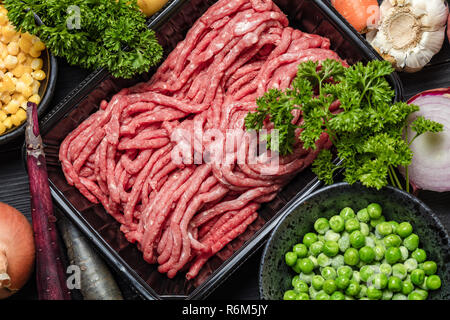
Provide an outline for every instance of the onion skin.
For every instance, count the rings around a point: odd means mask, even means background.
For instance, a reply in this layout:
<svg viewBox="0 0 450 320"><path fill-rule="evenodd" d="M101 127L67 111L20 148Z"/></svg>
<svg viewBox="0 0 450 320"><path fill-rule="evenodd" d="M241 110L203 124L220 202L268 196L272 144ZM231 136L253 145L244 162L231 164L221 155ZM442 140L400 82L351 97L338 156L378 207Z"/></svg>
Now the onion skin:
<svg viewBox="0 0 450 320"><path fill-rule="evenodd" d="M414 190L426 190L438 192L443 192L450 191L450 179L448 179L450 170L450 155L447 155L447 158L438 157L437 164L432 162L436 155L428 149L429 153L418 154L414 151L413 160L409 172L409 178ZM449 140L448 133L450 130L450 124L446 115L450 115L450 88L444 88L428 90L420 93L411 98L408 102L410 104L415 104L420 106L420 111L414 114L422 115L431 120L435 120L444 124L444 131L436 135L444 135L438 142L444 143L443 148L438 150L443 150L448 152L445 146L445 138L447 138L447 146ZM449 109L444 111L440 107L438 111L436 108L427 114L427 105L420 101L426 96L431 98L444 96L444 105ZM430 104L430 107L435 105L440 106L442 103L431 100L435 103ZM405 169L400 166L400 171L405 177ZM410 146L413 151L414 146L421 137ZM427 145L422 142L422 147ZM446 96L448 99L448 104L445 98ZM420 148L420 144L415 147Z"/></svg>
<svg viewBox="0 0 450 320"><path fill-rule="evenodd" d="M0 299L4 299L10 296L22 288L29 279L33 269L35 257L35 250L32 227L24 215L14 208L6 204L0 202L0 274L4 275L4 280L0 281Z"/></svg>
<svg viewBox="0 0 450 320"><path fill-rule="evenodd" d="M447 26L447 37L450 44L450 14L449 14Z"/></svg>
<svg viewBox="0 0 450 320"><path fill-rule="evenodd" d="M53 206L48 181L47 167L43 147L42 140L40 136L37 114L37 106L33 103L28 103L27 112L26 142L27 150L27 165L30 185L32 216L32 222L35 235L36 257L36 269L38 296L40 300L70 300L70 292L67 287L63 263L61 258L62 254L59 243L56 225L56 219L53 213Z"/></svg>

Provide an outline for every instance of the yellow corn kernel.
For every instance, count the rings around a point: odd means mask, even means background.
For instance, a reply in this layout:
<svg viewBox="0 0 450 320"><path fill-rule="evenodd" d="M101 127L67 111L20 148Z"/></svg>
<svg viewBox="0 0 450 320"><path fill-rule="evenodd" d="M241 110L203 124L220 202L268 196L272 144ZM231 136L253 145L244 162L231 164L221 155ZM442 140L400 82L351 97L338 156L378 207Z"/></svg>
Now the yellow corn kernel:
<svg viewBox="0 0 450 320"><path fill-rule="evenodd" d="M38 70L42 69L43 65L43 60L39 58L32 60L30 65L33 70Z"/></svg>
<svg viewBox="0 0 450 320"><path fill-rule="evenodd" d="M28 66L24 65L23 66L24 73L29 73L30 75L33 71L34 70L30 67L32 66Z"/></svg>
<svg viewBox="0 0 450 320"><path fill-rule="evenodd" d="M0 110L0 123L1 123L7 118L7 114L2 110Z"/></svg>
<svg viewBox="0 0 450 320"><path fill-rule="evenodd" d="M6 131L6 127L1 121L0 123L0 135L1 135Z"/></svg>
<svg viewBox="0 0 450 320"><path fill-rule="evenodd" d="M33 94L37 94L39 93L40 85L39 81L34 80L32 85L31 86Z"/></svg>
<svg viewBox="0 0 450 320"><path fill-rule="evenodd" d="M41 99L41 97L37 94L33 94L29 99L28 97L28 101L36 104L37 106L40 103Z"/></svg>
<svg viewBox="0 0 450 320"><path fill-rule="evenodd" d="M13 126L11 119L11 117L7 117L3 122L3 123L7 129L8 129L12 128L12 124Z"/></svg>
<svg viewBox="0 0 450 320"><path fill-rule="evenodd" d="M37 70L33 72L32 75L34 79L40 81L45 79L46 77L46 75L44 71L42 70Z"/></svg>
<svg viewBox="0 0 450 320"><path fill-rule="evenodd" d="M25 95L25 98L29 98L33 93L31 86L25 84L23 81L19 80L18 80L16 84L16 91L23 94L24 97Z"/></svg>
<svg viewBox="0 0 450 320"><path fill-rule="evenodd" d="M3 26L7 24L8 23L8 19L7 14L2 11L0 13L0 26Z"/></svg>
<svg viewBox="0 0 450 320"><path fill-rule="evenodd" d="M40 52L46 49L46 47L44 43L38 38L37 39L39 40L35 40L34 44L33 42L33 47L32 49Z"/></svg>
<svg viewBox="0 0 450 320"><path fill-rule="evenodd" d="M13 93L16 88L16 84L15 86L14 82L10 76L6 75L3 78L3 80L0 84L0 92L6 92Z"/></svg>
<svg viewBox="0 0 450 320"><path fill-rule="evenodd" d="M25 62L27 58L27 54L24 52L22 51L21 50L17 56L19 65L20 64L24 64L24 62Z"/></svg>
<svg viewBox="0 0 450 320"><path fill-rule="evenodd" d="M36 50L33 46L28 53L31 57L36 58L37 58L41 55L41 51Z"/></svg>
<svg viewBox="0 0 450 320"><path fill-rule="evenodd" d="M7 105L12 99L10 94L6 92L4 92L4 93L0 95L0 99L4 105Z"/></svg>
<svg viewBox="0 0 450 320"><path fill-rule="evenodd" d="M17 78L21 78L25 72L25 66L21 65L23 64L19 64L10 72Z"/></svg>
<svg viewBox="0 0 450 320"><path fill-rule="evenodd" d="M11 115L11 121L13 125L17 127L18 126L22 123L22 120L15 114L13 115Z"/></svg>
<svg viewBox="0 0 450 320"><path fill-rule="evenodd" d="M20 93L16 93L12 95L12 100L14 100L18 102L21 107L23 103L26 103L27 99L21 94Z"/></svg>
<svg viewBox="0 0 450 320"><path fill-rule="evenodd" d="M7 43L11 42L11 41L16 34L16 31L12 25L6 25L1 27L1 33L0 31L1 36L1 40L3 43Z"/></svg>
<svg viewBox="0 0 450 320"><path fill-rule="evenodd" d="M7 46L8 53L11 55L16 56L19 54L20 50L19 46L17 42L10 42Z"/></svg>
<svg viewBox="0 0 450 320"><path fill-rule="evenodd" d="M20 107L20 103L19 102L15 100L11 100L11 102L3 108L6 113L11 114L16 114Z"/></svg>
<svg viewBox="0 0 450 320"><path fill-rule="evenodd" d="M14 69L17 65L18 64L18 60L17 57L10 55L8 55L4 60L5 67L9 70L10 70Z"/></svg>
<svg viewBox="0 0 450 320"><path fill-rule="evenodd" d="M27 115L25 110L23 108L19 108L18 112L17 110L16 116L20 119L19 120L22 122L26 120L27 119Z"/></svg>
<svg viewBox="0 0 450 320"><path fill-rule="evenodd" d="M30 73L24 73L20 79L23 82L28 86L31 86L33 84L34 80L34 79Z"/></svg>
<svg viewBox="0 0 450 320"><path fill-rule="evenodd" d="M19 46L21 50L27 53L30 51L33 45L32 42L22 35L19 41Z"/></svg>

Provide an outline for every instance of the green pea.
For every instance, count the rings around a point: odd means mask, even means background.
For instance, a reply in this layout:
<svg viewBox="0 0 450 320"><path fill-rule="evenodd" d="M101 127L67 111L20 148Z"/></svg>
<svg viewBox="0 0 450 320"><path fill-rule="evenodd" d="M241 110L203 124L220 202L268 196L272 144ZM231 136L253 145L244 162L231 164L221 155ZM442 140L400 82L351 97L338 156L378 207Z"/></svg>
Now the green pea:
<svg viewBox="0 0 450 320"><path fill-rule="evenodd" d="M340 290L345 290L348 286L350 282L350 279L344 276L338 276L335 280L335 281L337 288L342 289Z"/></svg>
<svg viewBox="0 0 450 320"><path fill-rule="evenodd" d="M404 280L402 283L402 288L401 290L404 295L409 295L414 289L414 284L409 280Z"/></svg>
<svg viewBox="0 0 450 320"><path fill-rule="evenodd" d="M427 278L426 283L426 287L430 290L436 290L440 288L441 286L441 280L439 276L437 275L431 275Z"/></svg>
<svg viewBox="0 0 450 320"><path fill-rule="evenodd" d="M370 216L367 210L367 208L366 208L359 210L357 213L357 218L360 222L367 223L370 221Z"/></svg>
<svg viewBox="0 0 450 320"><path fill-rule="evenodd" d="M358 295L361 289L359 283L358 283L355 281L351 280L345 292L348 295L353 297L354 296Z"/></svg>
<svg viewBox="0 0 450 320"><path fill-rule="evenodd" d="M348 233L352 233L353 231L361 229L360 228L360 224L358 220L354 218L349 218L351 219L346 220L345 225L345 229Z"/></svg>
<svg viewBox="0 0 450 320"><path fill-rule="evenodd" d="M287 252L285 255L285 261L288 266L294 266L297 260L297 255L293 252Z"/></svg>
<svg viewBox="0 0 450 320"><path fill-rule="evenodd" d="M407 260L409 256L409 252L407 248L403 246L401 246L399 247L401 254L401 260L402 262Z"/></svg>
<svg viewBox="0 0 450 320"><path fill-rule="evenodd" d="M317 300L330 300L330 296L325 292L324 291L320 291L319 294L318 292L315 298Z"/></svg>
<svg viewBox="0 0 450 320"><path fill-rule="evenodd" d="M300 293L297 295L297 299L295 300L310 300L310 298L308 294L309 293Z"/></svg>
<svg viewBox="0 0 450 320"><path fill-rule="evenodd" d="M311 255L307 258L310 259L312 261L313 265L313 269L317 268L318 267L318 263L317 258Z"/></svg>
<svg viewBox="0 0 450 320"><path fill-rule="evenodd" d="M398 247L402 244L402 240L401 239L398 235L392 234L385 236L383 240L385 246L388 247Z"/></svg>
<svg viewBox="0 0 450 320"><path fill-rule="evenodd" d="M425 250L418 248L412 252L411 256L419 263L420 263L424 262L427 258L427 254L426 254Z"/></svg>
<svg viewBox="0 0 450 320"><path fill-rule="evenodd" d="M296 254L298 258L302 258L306 257L308 253L308 249L306 245L302 244L296 244L293 248L293 252L296 253Z"/></svg>
<svg viewBox="0 0 450 320"><path fill-rule="evenodd" d="M388 282L388 289L392 291L393 292L400 292L402 289L402 280L398 277L394 276L390 276Z"/></svg>
<svg viewBox="0 0 450 320"><path fill-rule="evenodd" d="M411 272L411 279L412 283L419 286L420 284L421 286L424 281L425 277L425 272L421 269L416 269Z"/></svg>
<svg viewBox="0 0 450 320"><path fill-rule="evenodd" d="M313 233L308 233L304 235L303 240L303 244L307 246L309 248L312 243L314 243L318 240L317 238L317 234Z"/></svg>
<svg viewBox="0 0 450 320"><path fill-rule="evenodd" d="M382 297L382 291L378 289L373 286L369 286L367 289L367 297L371 300L380 300Z"/></svg>
<svg viewBox="0 0 450 320"><path fill-rule="evenodd" d="M307 274L304 273L300 271L299 275L299 279L303 281L309 285L311 284L313 273Z"/></svg>
<svg viewBox="0 0 450 320"><path fill-rule="evenodd" d="M337 269L345 264L344 260L344 256L339 254L333 258L331 262L331 266L337 270Z"/></svg>
<svg viewBox="0 0 450 320"><path fill-rule="evenodd" d="M349 280L357 282L359 284L361 281L361 279L359 271L354 270L352 276L353 277Z"/></svg>
<svg viewBox="0 0 450 320"><path fill-rule="evenodd" d="M393 232L392 229L392 225L388 222L382 222L376 226L376 229L380 235L384 236L388 236L389 235Z"/></svg>
<svg viewBox="0 0 450 320"><path fill-rule="evenodd" d="M354 230L350 235L350 243L354 248L358 249L364 246L365 244L365 237L361 232L360 230Z"/></svg>
<svg viewBox="0 0 450 320"><path fill-rule="evenodd" d="M396 233L397 229L397 228L399 225L399 223L395 221L389 221L390 225L391 224L393 234L394 233Z"/></svg>
<svg viewBox="0 0 450 320"><path fill-rule="evenodd" d="M360 260L366 263L371 263L375 258L375 252L372 248L368 246L365 246L360 249L359 250L359 254Z"/></svg>
<svg viewBox="0 0 450 320"><path fill-rule="evenodd" d="M370 233L370 229L369 227L366 223L360 222L360 230L363 235L367 237L367 235L368 237Z"/></svg>
<svg viewBox="0 0 450 320"><path fill-rule="evenodd" d="M372 284L375 288L380 290L386 288L386 287L388 283L388 279L386 275L382 273L376 273L372 278Z"/></svg>
<svg viewBox="0 0 450 320"><path fill-rule="evenodd" d="M341 252L345 252L350 246L350 243L349 234L345 232L344 233L338 241L339 248Z"/></svg>
<svg viewBox="0 0 450 320"><path fill-rule="evenodd" d="M424 300L426 299L426 295L418 289L413 291L408 295L408 300Z"/></svg>
<svg viewBox="0 0 450 320"><path fill-rule="evenodd" d="M332 230L328 230L325 235L324 238L325 241L333 241L337 243L337 242L340 238L341 237L339 233L337 233Z"/></svg>
<svg viewBox="0 0 450 320"><path fill-rule="evenodd" d="M393 292L388 290L384 290L382 293L382 298L380 299L385 300L391 300L393 296Z"/></svg>
<svg viewBox="0 0 450 320"><path fill-rule="evenodd" d="M311 299L315 300L316 298L316 296L319 291L320 290L316 290L313 286L310 286L309 291L309 295Z"/></svg>
<svg viewBox="0 0 450 320"><path fill-rule="evenodd" d="M345 226L345 222L344 218L338 215L334 215L336 216L331 217L329 221L329 225L332 230L336 232L341 232L344 230Z"/></svg>
<svg viewBox="0 0 450 320"><path fill-rule="evenodd" d="M363 266L360 270L360 276L362 281L367 282L374 274L374 269L369 265L365 265L367 266Z"/></svg>
<svg viewBox="0 0 450 320"><path fill-rule="evenodd" d="M330 227L329 224L328 220L325 218L318 218L314 224L314 228L317 233L321 234L325 234L325 232L329 230Z"/></svg>
<svg viewBox="0 0 450 320"><path fill-rule="evenodd" d="M413 258L412 258L405 260L404 264L408 272L410 272L414 270L415 269L417 269L418 265L417 260Z"/></svg>
<svg viewBox="0 0 450 320"><path fill-rule="evenodd" d="M385 221L385 217L383 216L381 216L381 217L377 219L373 219L370 221L370 225L374 228L376 228L376 226L380 223L384 222Z"/></svg>
<svg viewBox="0 0 450 320"><path fill-rule="evenodd" d="M358 264L359 262L359 255L358 250L357 250L354 248L350 248L346 250L344 254L344 260L347 265L354 266Z"/></svg>
<svg viewBox="0 0 450 320"><path fill-rule="evenodd" d="M349 279L352 277L353 273L353 272L352 268L346 265L345 266L339 267L337 270L337 275Z"/></svg>
<svg viewBox="0 0 450 320"><path fill-rule="evenodd" d="M408 299L406 295L398 293L396 294L394 294L392 298L392 300L406 300Z"/></svg>
<svg viewBox="0 0 450 320"><path fill-rule="evenodd" d="M404 279L407 277L408 273L407 269L403 264L399 263L396 263L392 268L392 275L397 277L403 280Z"/></svg>
<svg viewBox="0 0 450 320"><path fill-rule="evenodd" d="M417 249L419 244L419 237L415 234L413 233L411 234L403 240L403 244L409 251L413 251Z"/></svg>
<svg viewBox="0 0 450 320"><path fill-rule="evenodd" d="M362 299L367 298L367 288L368 290L367 286L364 285L360 285L360 291L357 296L361 301Z"/></svg>
<svg viewBox="0 0 450 320"><path fill-rule="evenodd" d="M422 269L424 270L425 274L429 276L435 274L437 270L437 264L433 261L427 261L423 263L423 265Z"/></svg>
<svg viewBox="0 0 450 320"><path fill-rule="evenodd" d="M297 263L298 267L303 273L308 274L312 272L314 268L314 264L310 258L305 258L297 260Z"/></svg>
<svg viewBox="0 0 450 320"><path fill-rule="evenodd" d="M385 256L386 261L391 264L395 264L397 262L401 259L401 253L399 248L397 247L390 247L386 249Z"/></svg>
<svg viewBox="0 0 450 320"><path fill-rule="evenodd" d="M296 264L292 266L292 269L295 273L300 274L302 272L300 268L300 259L297 259L296 263L294 263Z"/></svg>
<svg viewBox="0 0 450 320"><path fill-rule="evenodd" d="M337 274L337 272L331 267L324 267L323 269L322 267L321 273L322 277L327 280L332 279L334 280L336 278Z"/></svg>
<svg viewBox="0 0 450 320"><path fill-rule="evenodd" d="M412 225L408 222L401 222L396 229L396 232L400 237L405 238L409 236L412 233L413 229Z"/></svg>
<svg viewBox="0 0 450 320"><path fill-rule="evenodd" d="M323 253L327 255L329 257L333 257L337 255L339 251L339 246L337 242L333 241L326 241L324 244L323 249Z"/></svg>
<svg viewBox="0 0 450 320"><path fill-rule="evenodd" d="M283 300L284 299L285 300L296 300L297 298L297 293L293 290L287 290L284 294Z"/></svg>
<svg viewBox="0 0 450 320"><path fill-rule="evenodd" d="M309 289L309 287L307 283L301 280L300 279L298 276L296 276L293 278L298 277L297 280L294 281L294 279L292 280L292 284L294 288L294 291L298 293L307 293Z"/></svg>
<svg viewBox="0 0 450 320"><path fill-rule="evenodd" d="M355 214L352 208L346 207L347 208L343 208L340 212L340 216L345 220L347 220L355 217Z"/></svg>
<svg viewBox="0 0 450 320"><path fill-rule="evenodd" d="M382 209L380 205L376 203L372 203L367 206L367 210L371 219L379 219L382 215Z"/></svg>
<svg viewBox="0 0 450 320"><path fill-rule="evenodd" d="M336 280L331 279L327 279L323 284L323 289L326 293L330 295L336 291L337 287L335 281Z"/></svg>
<svg viewBox="0 0 450 320"><path fill-rule="evenodd" d="M312 278L312 279L311 285L317 290L321 290L325 281L325 280L322 276L318 275L314 275Z"/></svg>
<svg viewBox="0 0 450 320"><path fill-rule="evenodd" d="M384 246L380 245L375 245L374 249L373 247L375 254L375 259L376 261L380 261L384 258L386 250Z"/></svg>
<svg viewBox="0 0 450 320"><path fill-rule="evenodd" d="M317 258L317 262L320 267L325 267L330 265L331 264L331 260L328 256L323 253L320 253Z"/></svg>
<svg viewBox="0 0 450 320"><path fill-rule="evenodd" d="M309 250L310 254L316 257L320 254L323 250L324 243L321 241L316 241L310 245Z"/></svg>
<svg viewBox="0 0 450 320"><path fill-rule="evenodd" d="M330 299L333 300L345 300L345 295L343 293L339 291L335 291L331 296Z"/></svg>
<svg viewBox="0 0 450 320"><path fill-rule="evenodd" d="M392 272L392 268L391 265L390 265L386 263L382 263L379 267L379 271L387 276L390 276Z"/></svg>

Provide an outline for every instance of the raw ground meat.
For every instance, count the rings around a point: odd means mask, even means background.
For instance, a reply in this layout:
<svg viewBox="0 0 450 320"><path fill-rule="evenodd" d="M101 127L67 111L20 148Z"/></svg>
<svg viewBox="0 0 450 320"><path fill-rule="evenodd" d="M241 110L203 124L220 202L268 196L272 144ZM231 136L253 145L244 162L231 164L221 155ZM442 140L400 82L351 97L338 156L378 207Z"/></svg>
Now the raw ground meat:
<svg viewBox="0 0 450 320"><path fill-rule="evenodd" d="M205 263L247 229L258 217L257 211L262 203L271 201L276 195L294 176L312 163L320 150L332 146L325 133L317 143L317 150L303 150L301 141L297 141L295 153L281 159L276 167L271 166L272 153L268 150L265 161L255 156L251 147L254 142L245 133L244 119L247 113L256 109L256 99L271 88L288 88L296 74L298 64L307 60L321 61L328 58L344 62L330 48L330 40L319 36L307 34L289 27L287 18L271 0L219 0L193 26L185 38L172 52L149 81L121 91L108 102L104 101L98 110L67 136L60 148L60 160L68 183L75 186L90 201L101 204L121 225L121 230L129 241L137 244L147 262L159 264L158 270L171 278L181 271L187 270L186 278L195 278ZM225 139L219 142L205 133L213 130L222 133ZM239 129L242 134L232 137L225 134L231 129ZM296 112L294 123L301 124L301 112ZM217 159L218 155L227 162L201 161L207 159ZM174 161L174 155L179 155L183 161Z"/></svg>

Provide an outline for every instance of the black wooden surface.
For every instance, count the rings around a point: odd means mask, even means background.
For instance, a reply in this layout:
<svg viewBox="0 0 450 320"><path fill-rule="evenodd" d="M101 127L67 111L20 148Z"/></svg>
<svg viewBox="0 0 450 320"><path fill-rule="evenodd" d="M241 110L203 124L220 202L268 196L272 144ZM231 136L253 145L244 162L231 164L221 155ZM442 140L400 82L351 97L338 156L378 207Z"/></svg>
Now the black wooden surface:
<svg viewBox="0 0 450 320"><path fill-rule="evenodd" d="M9 145L0 147L0 201L7 203L15 207L30 218L30 198L27 177L19 149L23 143L23 138ZM258 274L262 249L256 252L228 279L210 295L208 299L215 300L229 299L246 300L259 298L258 287ZM450 46L446 40L444 48L425 69L418 73L412 74L400 74L404 87L404 94L406 99L422 91L430 89L450 86ZM49 110L55 106L90 73L85 70L67 65L63 60L59 59L59 68L56 92ZM440 193L421 191L418 196L435 211L445 227L450 231L450 192ZM37 295L33 277L25 287L10 299L36 299ZM139 299L132 289L120 279L117 280L126 299Z"/></svg>

